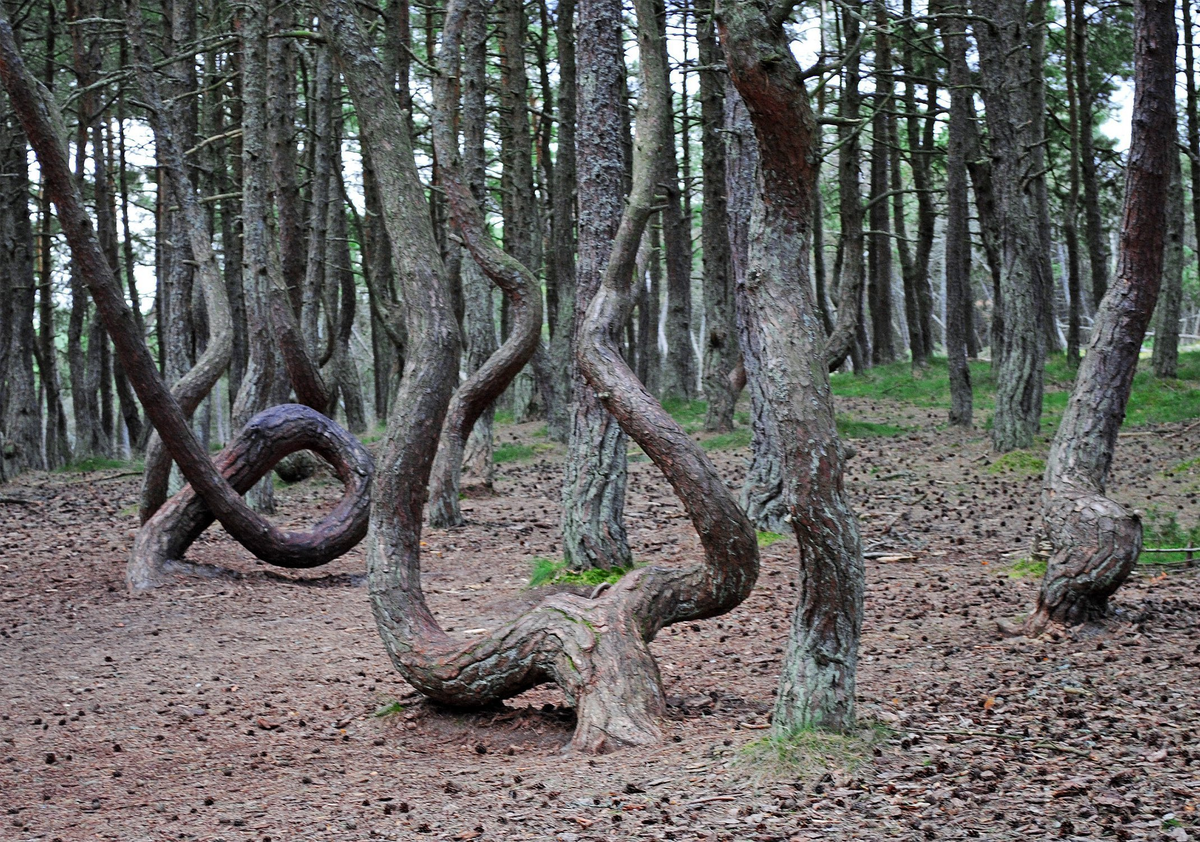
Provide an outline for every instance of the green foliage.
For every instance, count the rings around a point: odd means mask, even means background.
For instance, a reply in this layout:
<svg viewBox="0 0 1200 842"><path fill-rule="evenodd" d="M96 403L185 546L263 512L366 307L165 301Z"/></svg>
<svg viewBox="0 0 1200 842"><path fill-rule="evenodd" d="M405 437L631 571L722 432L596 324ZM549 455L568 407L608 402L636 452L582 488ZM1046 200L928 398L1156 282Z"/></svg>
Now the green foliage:
<svg viewBox="0 0 1200 842"><path fill-rule="evenodd" d="M510 425L514 423L514 413L510 410L497 410L494 414L494 423L500 425Z"/></svg>
<svg viewBox="0 0 1200 842"><path fill-rule="evenodd" d="M54 472L61 473L84 473L105 470L126 469L140 473L143 469L143 465L140 461L130 462L99 456L90 456L85 458L57 468Z"/></svg>
<svg viewBox="0 0 1200 842"><path fill-rule="evenodd" d="M812 729L800 729L781 736L770 736L749 743L742 750L741 762L763 777L774 779L785 777L812 781L832 771L852 772L871 760L876 746L890 737L891 731L880 723L872 723L854 733L842 734Z"/></svg>
<svg viewBox="0 0 1200 842"><path fill-rule="evenodd" d="M702 431L707 409L706 402L698 400L688 401L676 398L668 398L663 401L663 407L674 420L681 425L686 432L693 433Z"/></svg>
<svg viewBox="0 0 1200 842"><path fill-rule="evenodd" d="M1043 578L1047 569L1047 561L1030 558L1021 558L1011 564L1008 568L1007 572L1009 577L1013 579L1036 578Z"/></svg>
<svg viewBox="0 0 1200 842"><path fill-rule="evenodd" d="M988 473L995 474L1016 474L1024 476L1038 476L1044 473L1046 465L1044 456L1040 451L1028 450L1015 450L999 456L987 469Z"/></svg>
<svg viewBox="0 0 1200 842"><path fill-rule="evenodd" d="M1200 546L1200 521L1187 528L1180 524L1175 511L1164 511L1155 506L1147 508L1144 522L1143 541L1143 548L1162 548L1195 547ZM1189 561L1185 553L1159 553L1144 553L1139 557L1139 562L1159 564L1184 563ZM1193 560L1198 556L1193 552Z"/></svg>
<svg viewBox="0 0 1200 842"><path fill-rule="evenodd" d="M592 586L619 581L630 570L623 568L601 569L595 568L579 571L569 570L566 560L537 557L531 560L531 573L528 588L534 588L554 584L567 584Z"/></svg>
<svg viewBox="0 0 1200 842"><path fill-rule="evenodd" d="M786 538L784 534L766 531L759 531L757 534L757 543L760 549L769 547L775 543Z"/></svg>
<svg viewBox="0 0 1200 842"><path fill-rule="evenodd" d="M400 713L405 710L405 705L395 699L393 701L381 707L375 711L374 716L378 718L382 718Z"/></svg>

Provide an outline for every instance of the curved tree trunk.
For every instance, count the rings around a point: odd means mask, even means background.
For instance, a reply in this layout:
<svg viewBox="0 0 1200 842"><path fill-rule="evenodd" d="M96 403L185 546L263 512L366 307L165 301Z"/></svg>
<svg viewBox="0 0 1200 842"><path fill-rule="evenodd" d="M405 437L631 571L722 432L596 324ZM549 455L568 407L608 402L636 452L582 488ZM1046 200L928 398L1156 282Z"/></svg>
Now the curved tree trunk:
<svg viewBox="0 0 1200 842"><path fill-rule="evenodd" d="M818 131L800 68L792 56L783 24L792 11L790 2L772 8L772 19L755 3L739 0L718 5L718 19L730 74L750 112L757 138L760 159L758 186L751 226L750 264L746 282L750 318L771 368L767 371L768 399L778 424L791 526L799 544L799 595L772 722L772 732L781 737L803 728L845 730L853 725L858 642L862 621L864 578L862 549L857 521L843 488L844 451L837 435L826 361L825 331L811 296L808 262Z"/></svg>
<svg viewBox="0 0 1200 842"><path fill-rule="evenodd" d="M430 479L430 526L443 527L463 525L464 521L457 501L464 447L477 419L503 392L530 359L539 344L542 322L542 302L539 282L527 266L513 254L497 247L487 229L480 203L463 176L456 128L459 97L458 85L449 81L459 79L460 63L457 34L453 48L441 51L441 75L435 79L434 141L441 170L442 184L450 210L451 221L480 269L499 287L509 302L510 332L504 343L456 391L447 412ZM484 31L486 21L479 21L477 32ZM481 18L484 12L476 5L475 14Z"/></svg>
<svg viewBox="0 0 1200 842"><path fill-rule="evenodd" d="M644 72L657 84L644 86L633 191L601 289L590 308L581 338L580 367L608 406L674 482L705 543L706 564L682 572L650 567L633 572L594 599L557 595L487 635L457 642L442 631L425 603L420 586L419 544L424 486L434 459L430 443L449 401L457 338L444 277L439 277L430 222L403 199L421 191L410 146L392 130L399 121L398 108L363 108L364 102L378 103L382 75L347 0L325 0L322 7L380 172L387 173L399 195L384 205L409 312L413 352L390 425L389 442L375 492L368 557L371 597L380 631L394 664L414 687L440 702L460 706L481 706L547 681L556 681L576 704L578 724L572 746L579 751L596 752L657 741L665 703L658 672L646 645L665 624L723 613L747 595L757 574L757 552L752 531L700 450L636 382L617 351L615 339L628 306L629 282L640 230L649 213L654 188L653 169L658 158L666 72L652 57L653 12L639 1L640 43ZM446 11L443 50L457 51L464 4L451 0Z"/></svg>
<svg viewBox="0 0 1200 842"><path fill-rule="evenodd" d="M1143 340L1155 306L1163 264L1166 205L1163 200L1169 189L1175 148L1175 59L1177 35L1173 0L1135 0L1135 84L1133 122L1117 272L1097 312L1095 328L1048 459L1043 497L1044 527L1053 549L1036 608L1024 627L1027 633L1038 634L1051 620L1072 624L1096 621L1106 614L1108 597L1126 580L1141 550L1142 526L1138 516L1105 495L1105 486Z"/></svg>
<svg viewBox="0 0 1200 842"><path fill-rule="evenodd" d="M370 459L365 453L354 469L361 475L346 506L339 508L347 517L321 531L302 534L284 532L252 512L214 466L161 377L112 270L102 252L66 156L65 133L54 101L25 68L6 18L0 12L0 76L34 150L80 277L87 285L128 376L149 417L187 479L227 531L259 558L285 566L309 566L338 557L359 542L366 530L366 492L369 486Z"/></svg>

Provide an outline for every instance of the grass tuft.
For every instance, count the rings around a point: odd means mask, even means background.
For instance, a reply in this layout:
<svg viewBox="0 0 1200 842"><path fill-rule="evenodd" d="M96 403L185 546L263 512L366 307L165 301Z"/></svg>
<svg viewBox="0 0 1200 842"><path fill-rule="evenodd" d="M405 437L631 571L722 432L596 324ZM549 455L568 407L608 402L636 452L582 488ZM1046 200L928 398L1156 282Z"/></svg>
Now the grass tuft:
<svg viewBox="0 0 1200 842"><path fill-rule="evenodd" d="M760 549L769 547L775 543L786 538L784 534L766 531L759 531L757 534L757 543Z"/></svg>
<svg viewBox="0 0 1200 842"><path fill-rule="evenodd" d="M880 723L872 723L848 735L810 729L801 729L782 736L770 736L751 742L741 750L741 763L751 768L755 775L769 779L790 778L811 781L834 772L851 773L871 760L876 745L887 739L892 732Z"/></svg>
<svg viewBox="0 0 1200 842"><path fill-rule="evenodd" d="M500 444L495 447L493 454L493 459L496 464L501 464L531 459L543 453L554 449L554 445L546 443L537 443L530 445L512 442Z"/></svg>
<svg viewBox="0 0 1200 842"><path fill-rule="evenodd" d="M748 428L743 427L727 433L716 434L700 442L702 447L705 451L713 451L743 448L750 446L751 432Z"/></svg>
<svg viewBox="0 0 1200 842"><path fill-rule="evenodd" d="M1047 561L1030 558L1021 558L1012 563L1007 570L1008 576L1013 579L1035 578L1043 578L1047 569Z"/></svg>
<svg viewBox="0 0 1200 842"><path fill-rule="evenodd" d="M837 429L840 437L845 438L862 438L893 437L903 435L911 432L910 428L899 426L862 421L839 415L836 420Z"/></svg>
<svg viewBox="0 0 1200 842"><path fill-rule="evenodd" d="M1000 474L1004 473L1017 474L1024 476L1041 476L1045 471L1046 464L1044 456L1038 452L1030 450L1014 450L1000 456L986 469L989 474Z"/></svg>
<svg viewBox="0 0 1200 842"><path fill-rule="evenodd" d="M569 569L565 560L537 557L531 560L532 568L528 588L535 588L553 584L568 584L594 586L605 583L616 583L630 570L623 568L602 569L594 568L581 571L574 571Z"/></svg>
<svg viewBox="0 0 1200 842"><path fill-rule="evenodd" d="M375 710L374 716L378 718L382 718L400 713L405 710L405 706L397 700L395 700Z"/></svg>

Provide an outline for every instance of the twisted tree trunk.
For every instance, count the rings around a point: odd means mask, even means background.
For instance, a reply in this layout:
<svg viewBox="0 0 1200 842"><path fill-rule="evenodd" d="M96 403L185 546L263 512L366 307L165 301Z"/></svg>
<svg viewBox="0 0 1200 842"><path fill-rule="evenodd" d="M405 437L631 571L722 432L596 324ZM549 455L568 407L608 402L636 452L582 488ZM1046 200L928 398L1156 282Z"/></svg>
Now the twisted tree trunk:
<svg viewBox="0 0 1200 842"><path fill-rule="evenodd" d="M1128 577L1142 548L1142 525L1136 514L1105 495L1105 486L1143 340L1158 294L1163 263L1166 208L1163 198L1169 190L1175 144L1175 61L1177 34L1173 0L1135 0L1135 88L1131 139L1117 272L1099 308L1087 353L1081 364L1073 392L1049 453L1043 497L1044 528L1053 548L1035 612L1025 624L1026 633L1037 634L1051 621L1077 624L1097 621L1106 615L1108 598Z"/></svg>
<svg viewBox="0 0 1200 842"><path fill-rule="evenodd" d="M617 352L616 341L629 300L629 283L638 240L653 201L655 165L660 155L667 73L653 58L654 16L646 0L637 3L643 72L653 84L644 84L633 190L605 272L604 283L591 304L580 337L580 367L611 411L669 476L696 523L706 549L706 563L684 571L641 567L595 598L554 596L494 632L462 642L441 631L421 594L419 554L422 500L433 457L431 441L450 399L456 339L446 282L439 272L431 226L409 200L421 190L409 145L395 133L399 112L376 97L383 77L347 0L325 0L322 8L379 170L394 177L384 207L411 321L412 352L390 427L389 442L376 490L368 555L370 592L379 628L394 664L411 684L434 699L457 706L481 706L547 681L556 681L576 704L578 725L571 745L578 751L597 752L658 741L664 702L659 673L646 645L665 624L726 612L749 592L757 573L757 552L752 531L702 452L637 383ZM451 0L446 11L442 50L457 51L465 3Z"/></svg>

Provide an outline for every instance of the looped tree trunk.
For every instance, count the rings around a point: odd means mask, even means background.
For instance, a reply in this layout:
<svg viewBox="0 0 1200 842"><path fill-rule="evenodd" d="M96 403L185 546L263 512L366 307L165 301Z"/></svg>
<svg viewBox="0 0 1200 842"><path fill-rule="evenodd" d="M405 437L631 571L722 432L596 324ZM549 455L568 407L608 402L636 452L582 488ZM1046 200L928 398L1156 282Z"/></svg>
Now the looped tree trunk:
<svg viewBox="0 0 1200 842"><path fill-rule="evenodd" d="M350 0L323 0L322 17L347 79L381 181L384 216L404 291L413 350L400 389L375 490L368 550L369 589L379 629L394 665L415 688L440 702L461 707L492 703L549 680L558 684L577 705L578 725L571 746L578 751L597 752L658 741L664 702L660 678L646 645L667 624L723 614L748 596L758 573L758 555L754 532L704 453L639 384L618 353L616 336L628 303L632 270L640 235L650 209L667 105L666 71L653 46L658 35L652 0L638 0L639 42L644 82L635 153L633 186L600 293L593 300L580 341L580 366L606 407L662 469L682 499L705 548L705 564L682 570L651 567L636 569L594 599L556 595L489 635L464 642L451 639L438 625L421 592L419 548L425 485L435 455L427 435L441 426L449 400L457 338L445 276L435 270L439 265L428 216L421 212L420 185L400 110L388 95L388 81L355 17ZM466 0L451 0L446 10L443 50L457 50Z"/></svg>
<svg viewBox="0 0 1200 842"><path fill-rule="evenodd" d="M128 377L149 418L188 481L229 533L260 559L290 566L314 566L339 557L360 541L367 525L361 517L348 519L315 533L299 534L282 531L252 511L214 465L161 376L99 243L67 160L63 124L55 101L26 69L7 20L0 11L0 74L14 111L20 119L39 161L46 189L54 205L81 279L87 285ZM354 497L360 501L369 487L370 461L360 464L364 479L355 483Z"/></svg>
<svg viewBox="0 0 1200 842"><path fill-rule="evenodd" d="M330 419L309 407L289 403L267 409L255 416L215 458L215 467L236 492L245 493L286 455L305 450L315 452L329 463L345 487L345 493L333 510L308 531L309 536L331 535L344 531L361 536L365 535L369 516L369 492L374 462L359 441ZM198 568L181 562L185 551L215 519L211 511L189 484L167 502L139 529L125 578L131 591L142 591L158 585L167 573L193 571ZM324 558L278 558L269 561L285 568L307 568L326 563Z"/></svg>

